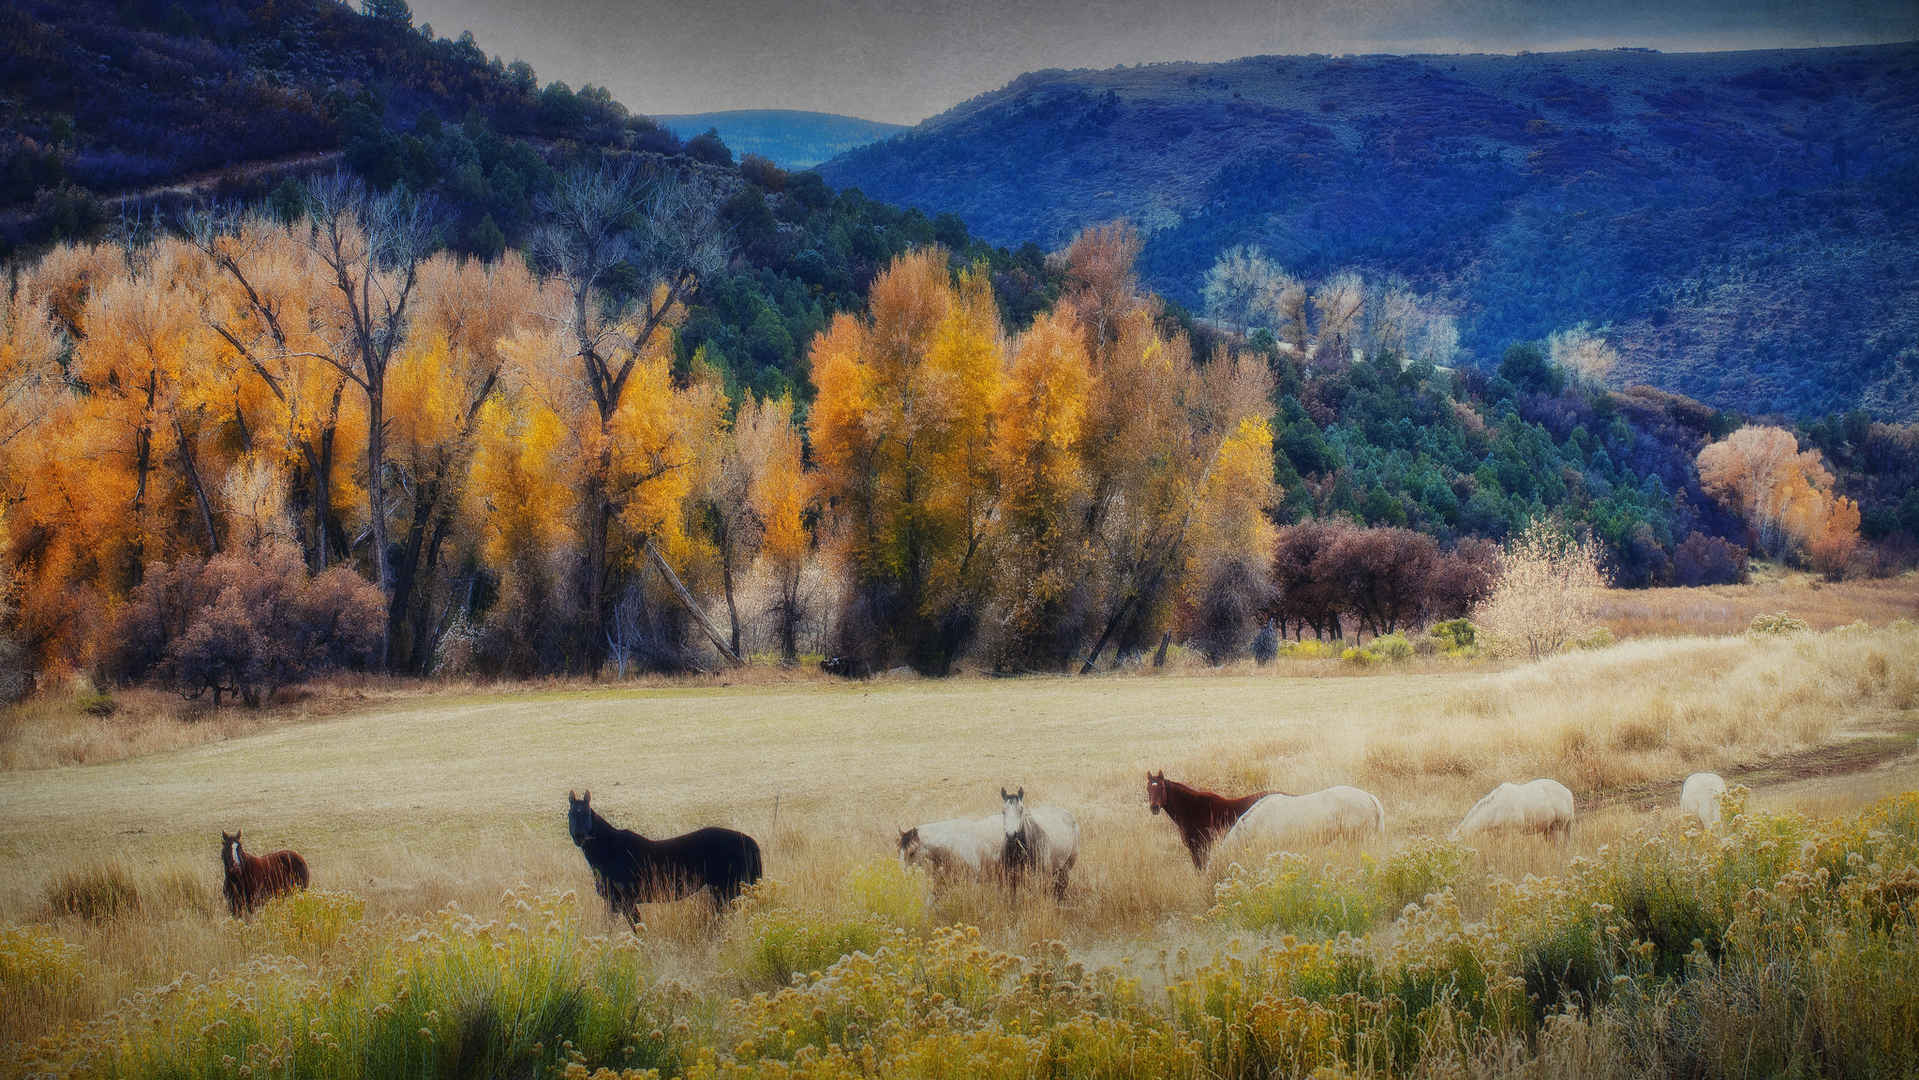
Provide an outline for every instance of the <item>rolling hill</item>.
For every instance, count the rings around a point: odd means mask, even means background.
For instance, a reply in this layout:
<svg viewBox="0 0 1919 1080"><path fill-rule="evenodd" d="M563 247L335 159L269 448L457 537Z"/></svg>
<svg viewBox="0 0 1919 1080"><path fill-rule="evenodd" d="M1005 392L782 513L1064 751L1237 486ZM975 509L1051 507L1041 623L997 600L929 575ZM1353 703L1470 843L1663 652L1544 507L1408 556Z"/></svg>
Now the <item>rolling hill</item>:
<svg viewBox="0 0 1919 1080"><path fill-rule="evenodd" d="M1919 417L1919 43L1903 45L1694 55L1625 50L1523 55L1280 57L1029 74L886 141L843 154L821 168L828 180L892 202L955 213L993 243L1057 245L1085 224L1127 216L1150 234L1143 260L1154 287L1195 306L1205 271L1225 247L1254 242L1290 271L1313 279L1344 268L1404 279L1457 314L1467 354L1488 363L1508 344L1583 322L1606 327L1625 355L1617 378L1683 392L1725 408L1800 415L1859 406L1888 419Z"/></svg>
<svg viewBox="0 0 1919 1080"><path fill-rule="evenodd" d="M906 126L835 114L792 110L769 109L654 116L655 120L684 140L713 128L735 153L760 155L787 169L811 168L833 157L906 130Z"/></svg>

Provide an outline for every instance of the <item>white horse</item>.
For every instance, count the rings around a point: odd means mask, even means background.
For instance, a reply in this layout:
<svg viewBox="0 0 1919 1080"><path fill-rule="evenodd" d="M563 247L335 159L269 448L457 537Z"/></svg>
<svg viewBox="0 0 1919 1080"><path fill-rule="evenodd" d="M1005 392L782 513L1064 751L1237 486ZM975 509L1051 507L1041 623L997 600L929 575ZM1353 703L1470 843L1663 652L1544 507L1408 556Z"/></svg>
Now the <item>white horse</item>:
<svg viewBox="0 0 1919 1080"><path fill-rule="evenodd" d="M1076 861L1081 833L1073 816L1063 808L1048 806L1027 807L1024 803L1023 787L1011 795L1001 788L1002 862L1010 886L1016 890L1020 876L1029 869L1051 876L1056 901L1064 898L1071 870Z"/></svg>
<svg viewBox="0 0 1919 1080"><path fill-rule="evenodd" d="M1706 829L1715 829L1722 819L1721 800L1727 791L1727 784L1717 773L1701 772L1690 775L1684 782L1680 798L1681 811L1695 816Z"/></svg>
<svg viewBox="0 0 1919 1080"><path fill-rule="evenodd" d="M1450 834L1452 841L1474 833L1498 830L1516 830L1544 832L1551 838L1562 839L1569 834L1575 815L1574 799L1570 790L1558 781L1541 777L1524 784L1502 783L1476 803Z"/></svg>
<svg viewBox="0 0 1919 1080"><path fill-rule="evenodd" d="M1001 812L981 817L949 819L922 824L901 832L898 843L899 857L903 866L923 865L933 874L940 877L968 876L982 878L998 874L1001 868L1004 839Z"/></svg>
<svg viewBox="0 0 1919 1080"><path fill-rule="evenodd" d="M1243 845L1273 846L1299 839L1365 835L1384 831L1384 808L1378 798L1356 787L1337 785L1320 791L1301 795L1273 794L1261 799L1246 811L1215 847L1215 857Z"/></svg>

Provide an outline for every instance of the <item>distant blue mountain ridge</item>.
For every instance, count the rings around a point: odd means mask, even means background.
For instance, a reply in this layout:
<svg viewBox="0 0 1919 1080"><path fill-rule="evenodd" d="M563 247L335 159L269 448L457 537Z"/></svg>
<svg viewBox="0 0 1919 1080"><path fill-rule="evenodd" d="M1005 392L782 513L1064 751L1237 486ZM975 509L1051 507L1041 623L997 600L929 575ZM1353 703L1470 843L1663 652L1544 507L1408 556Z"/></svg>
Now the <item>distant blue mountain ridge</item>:
<svg viewBox="0 0 1919 1080"><path fill-rule="evenodd" d="M1919 43L1820 49L1677 54L1638 49L1523 55L1283 56L1027 74L883 142L847 152L820 167L828 182L928 212L954 212L989 242L1057 247L1088 224L1125 216L1147 233L1142 265L1156 290L1196 307L1206 270L1226 247L1254 242L1290 272L1312 280L1351 267L1371 278L1400 277L1457 316L1467 357L1493 363L1508 344L1581 323L1604 327L1624 354L1618 377L1679 391L1725 408L1804 415L1859 407L1885 419L1919 419Z"/></svg>
<svg viewBox="0 0 1919 1080"><path fill-rule="evenodd" d="M806 169L845 152L879 141L906 130L907 126L836 114L793 110L765 109L657 116L653 118L684 140L714 128L736 156L753 153L767 158L785 169Z"/></svg>

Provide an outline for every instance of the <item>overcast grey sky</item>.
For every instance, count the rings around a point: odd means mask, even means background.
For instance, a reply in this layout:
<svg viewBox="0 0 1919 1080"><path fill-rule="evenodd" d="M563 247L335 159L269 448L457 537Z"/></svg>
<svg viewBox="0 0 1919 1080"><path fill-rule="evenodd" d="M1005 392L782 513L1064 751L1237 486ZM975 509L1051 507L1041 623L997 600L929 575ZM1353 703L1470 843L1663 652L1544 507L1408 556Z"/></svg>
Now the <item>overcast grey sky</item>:
<svg viewBox="0 0 1919 1080"><path fill-rule="evenodd" d="M542 79L603 85L635 112L661 114L744 108L805 108L910 124L1035 68L1109 66L1163 60L1219 60L1264 53L1512 51L1638 45L1673 51L1848 44L1919 39L1919 0L1303 0L977 0L961 3L922 0L410 0L417 19L445 37L470 28L486 52L531 62Z"/></svg>

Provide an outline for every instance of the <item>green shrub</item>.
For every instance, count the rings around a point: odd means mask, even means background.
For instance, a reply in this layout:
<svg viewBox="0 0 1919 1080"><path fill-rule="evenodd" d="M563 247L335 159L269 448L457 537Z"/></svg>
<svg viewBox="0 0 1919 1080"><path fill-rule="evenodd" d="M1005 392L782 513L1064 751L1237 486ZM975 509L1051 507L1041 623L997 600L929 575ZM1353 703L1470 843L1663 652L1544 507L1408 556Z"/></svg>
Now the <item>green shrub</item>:
<svg viewBox="0 0 1919 1080"><path fill-rule="evenodd" d="M1374 922L1378 914L1375 898L1358 872L1326 865L1315 868L1302 854L1281 851L1254 868L1235 863L1228 875L1215 886L1215 903L1206 915L1209 920L1246 929L1279 931L1306 937L1330 937L1342 932L1361 933Z"/></svg>
<svg viewBox="0 0 1919 1080"><path fill-rule="evenodd" d="M1317 639L1306 639L1283 643L1279 649L1279 656L1286 659L1309 660L1325 659L1335 655L1335 650L1324 641Z"/></svg>
<svg viewBox="0 0 1919 1080"><path fill-rule="evenodd" d="M281 951L299 954L320 953L332 946L364 919L366 902L356 895L340 891L308 889L281 896L264 905L259 912L258 925L274 938Z"/></svg>
<svg viewBox="0 0 1919 1080"><path fill-rule="evenodd" d="M1439 643L1442 648L1449 652L1474 646L1476 642L1477 629L1469 619L1463 617L1434 623L1429 629L1428 635Z"/></svg>
<svg viewBox="0 0 1919 1080"><path fill-rule="evenodd" d="M1754 635L1786 635L1807 632L1810 628L1806 622L1785 611L1775 613L1755 615L1749 625L1747 632Z"/></svg>
<svg viewBox="0 0 1919 1080"><path fill-rule="evenodd" d="M1573 644L1575 648L1583 650L1591 650L1609 647L1616 643L1616 637L1610 629L1602 625L1591 629L1573 639Z"/></svg>
<svg viewBox="0 0 1919 1080"><path fill-rule="evenodd" d="M849 918L828 912L785 907L781 900L782 889L777 882L763 882L749 889L737 914L738 919L723 949L726 965L748 986L771 990L790 985L795 976L822 971L846 955L858 952L872 953L891 932L874 916L865 914Z"/></svg>
<svg viewBox="0 0 1919 1080"><path fill-rule="evenodd" d="M889 926L907 929L924 928L928 918L925 872L919 868L907 869L896 859L877 859L862 864L854 869L845 880L846 895L863 912L882 920Z"/></svg>
<svg viewBox="0 0 1919 1080"><path fill-rule="evenodd" d="M1454 886L1463 880L1475 854L1472 848L1442 840L1421 838L1408 842L1371 870L1370 881L1382 904L1391 911L1423 900L1426 896Z"/></svg>
<svg viewBox="0 0 1919 1080"><path fill-rule="evenodd" d="M1400 662L1410 659L1414 654L1414 646L1401 632L1394 632L1374 638L1368 648L1382 660L1388 662Z"/></svg>

